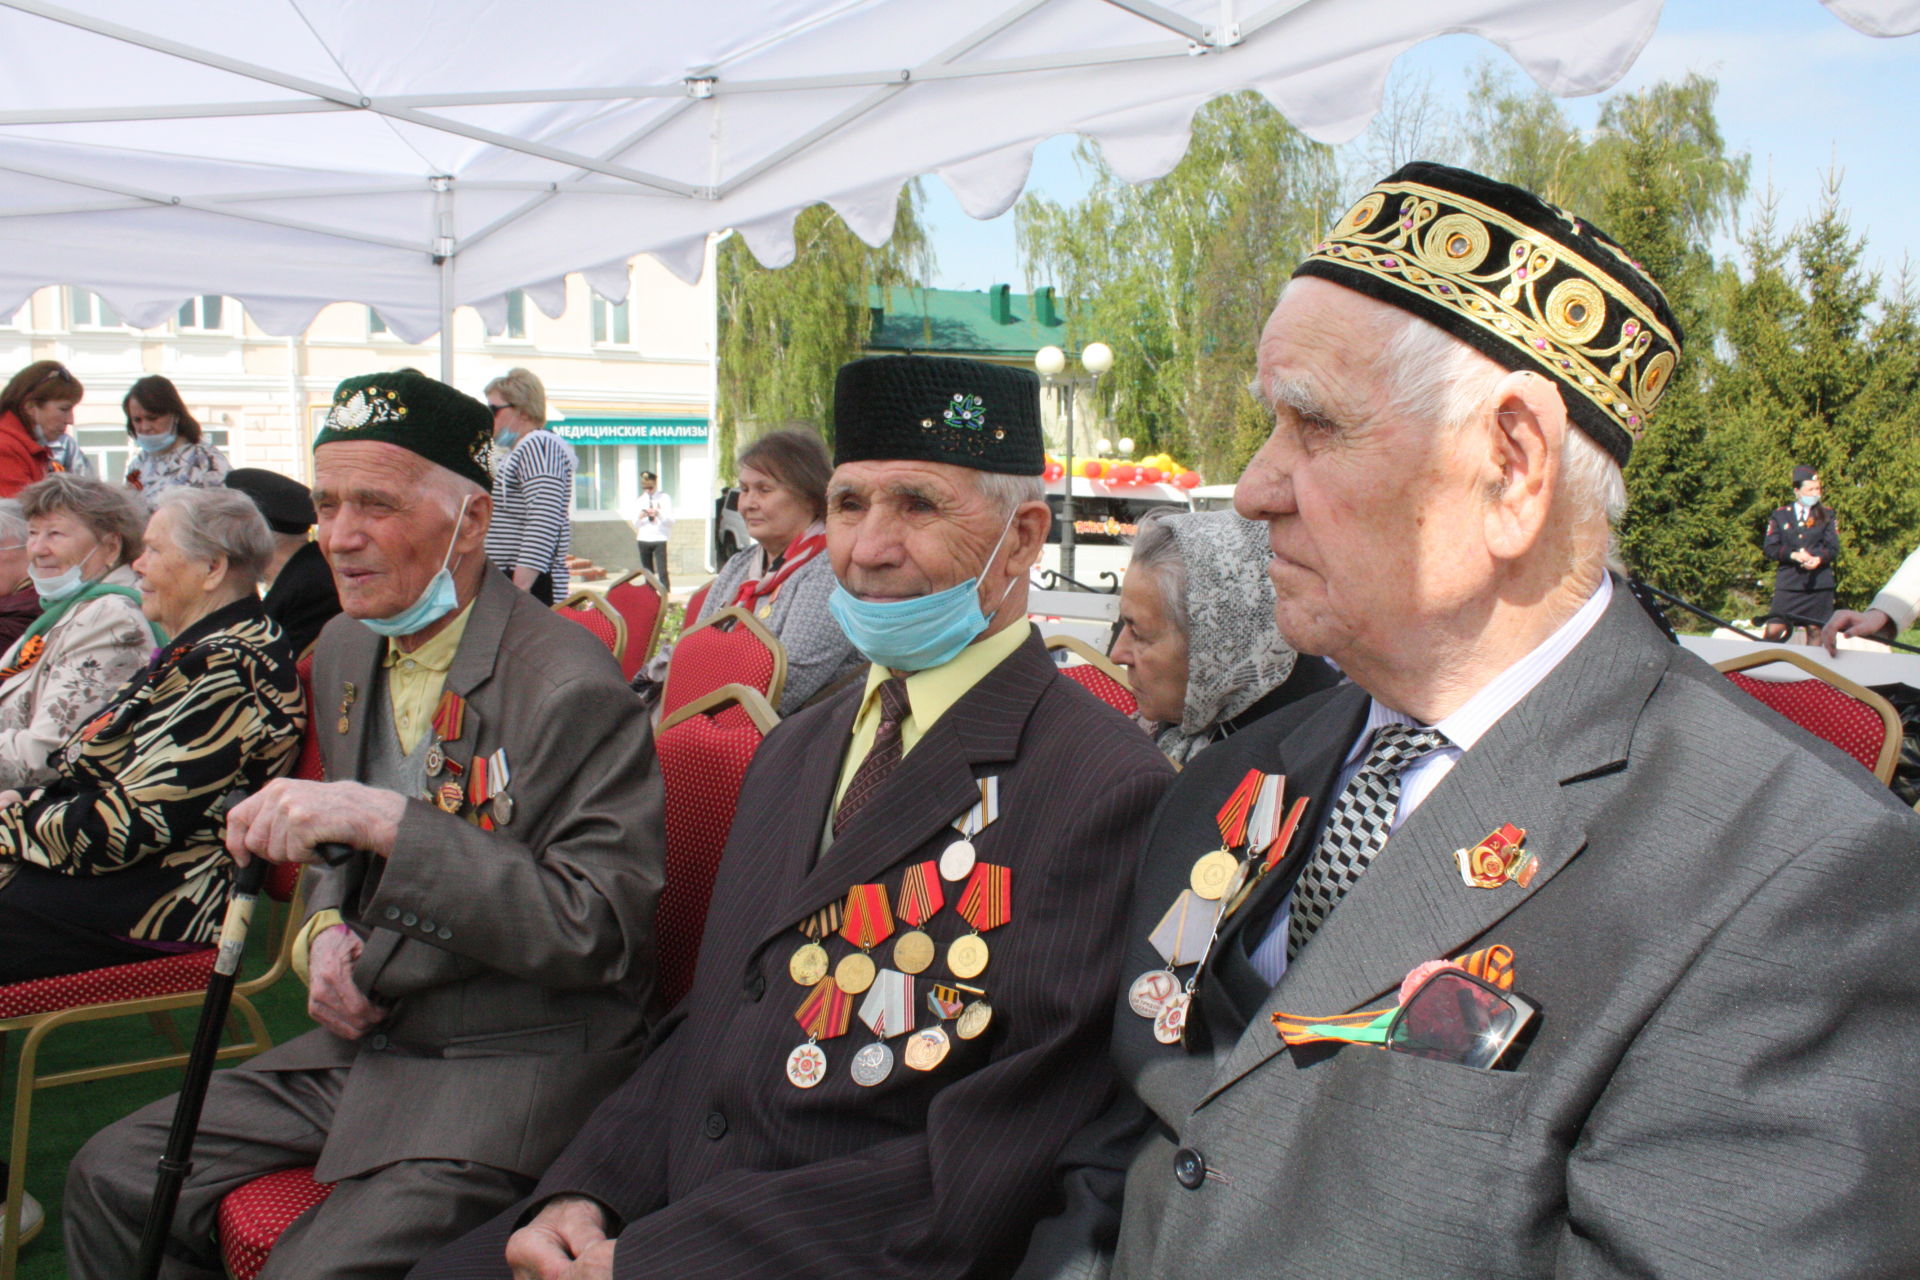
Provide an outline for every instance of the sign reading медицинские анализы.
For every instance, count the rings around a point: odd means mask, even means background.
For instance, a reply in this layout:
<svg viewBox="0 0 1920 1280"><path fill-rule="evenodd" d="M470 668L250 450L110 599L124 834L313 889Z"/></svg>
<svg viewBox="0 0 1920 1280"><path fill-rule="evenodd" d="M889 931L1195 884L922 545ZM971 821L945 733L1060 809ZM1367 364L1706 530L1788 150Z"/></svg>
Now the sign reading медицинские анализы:
<svg viewBox="0 0 1920 1280"><path fill-rule="evenodd" d="M670 415L635 413L569 414L566 418L548 424L549 429L568 443L586 445L608 445L621 444L650 446L699 445L707 442L710 424L704 415Z"/></svg>

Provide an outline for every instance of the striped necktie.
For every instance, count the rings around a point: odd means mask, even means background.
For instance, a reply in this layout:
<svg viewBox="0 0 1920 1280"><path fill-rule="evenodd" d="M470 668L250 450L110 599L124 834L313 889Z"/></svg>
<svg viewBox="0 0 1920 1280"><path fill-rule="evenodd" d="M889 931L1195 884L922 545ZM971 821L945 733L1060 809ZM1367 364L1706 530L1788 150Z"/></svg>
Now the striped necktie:
<svg viewBox="0 0 1920 1280"><path fill-rule="evenodd" d="M902 722L911 713L905 678L894 675L879 686L881 717L872 746L850 781L834 817L833 833L836 838L859 810L869 802L902 758Z"/></svg>

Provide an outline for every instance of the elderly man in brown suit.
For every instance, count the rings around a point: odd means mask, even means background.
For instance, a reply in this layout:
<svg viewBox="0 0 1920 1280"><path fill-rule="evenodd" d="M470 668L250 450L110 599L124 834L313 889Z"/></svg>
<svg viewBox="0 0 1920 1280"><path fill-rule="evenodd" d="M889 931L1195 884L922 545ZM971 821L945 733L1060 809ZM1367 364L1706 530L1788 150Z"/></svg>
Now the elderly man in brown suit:
<svg viewBox="0 0 1920 1280"><path fill-rule="evenodd" d="M471 398L409 370L343 382L314 452L319 533L346 611L320 637L312 689L327 783L278 780L233 811L227 840L236 857L308 862L323 841L357 850L347 863L307 873L311 915L303 934L317 1029L214 1079L170 1245L169 1276L219 1276L211 1235L223 1194L270 1170L311 1164L336 1190L282 1236L263 1275L304 1279L398 1277L421 1255L524 1195L598 1101L633 1069L654 981L652 917L662 877L662 804L645 713L598 641L515 590L482 554L490 510L485 466L492 416ZM97 1134L72 1165L65 1201L71 1275L112 1280L129 1275L174 1103L169 1098Z"/></svg>
<svg viewBox="0 0 1920 1280"><path fill-rule="evenodd" d="M1111 1083L1104 1050L1127 891L1148 816L1172 773L1143 733L1055 670L1026 617L1025 583L1047 532L1036 382L1031 374L965 361L892 356L843 367L836 389L836 470L829 489L828 550L840 585L830 608L873 664L865 681L777 726L752 763L719 874L693 988L631 1080L601 1107L527 1201L422 1266L415 1275L445 1277L724 1277L728 1280L978 1276L1002 1273L1020 1253L1066 1136L1101 1107Z"/></svg>

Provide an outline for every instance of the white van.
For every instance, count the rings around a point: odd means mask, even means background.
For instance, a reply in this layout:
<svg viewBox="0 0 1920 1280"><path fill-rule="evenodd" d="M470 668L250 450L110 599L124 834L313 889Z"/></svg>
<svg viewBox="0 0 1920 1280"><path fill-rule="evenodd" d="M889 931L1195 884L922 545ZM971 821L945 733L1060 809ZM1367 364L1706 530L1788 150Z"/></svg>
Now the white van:
<svg viewBox="0 0 1920 1280"><path fill-rule="evenodd" d="M1104 481L1074 477L1075 581L1092 590L1117 591L1131 554L1131 546L1140 519L1149 511L1160 509L1191 510L1187 492L1169 484L1111 485ZM1055 517L1035 578L1043 585L1061 585L1047 573L1060 573L1060 543L1063 526L1064 481L1047 483L1047 499Z"/></svg>
<svg viewBox="0 0 1920 1280"><path fill-rule="evenodd" d="M1205 512L1212 511L1233 510L1234 484L1200 486L1190 491L1193 510Z"/></svg>

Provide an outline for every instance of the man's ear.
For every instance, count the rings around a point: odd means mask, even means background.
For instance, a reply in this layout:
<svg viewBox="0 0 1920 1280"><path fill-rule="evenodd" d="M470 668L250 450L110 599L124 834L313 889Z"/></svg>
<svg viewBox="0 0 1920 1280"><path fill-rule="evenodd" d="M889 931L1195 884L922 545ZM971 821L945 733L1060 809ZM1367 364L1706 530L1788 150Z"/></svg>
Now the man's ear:
<svg viewBox="0 0 1920 1280"><path fill-rule="evenodd" d="M1008 568L1015 574L1024 574L1040 561L1052 520L1050 505L1043 501L1024 502L1016 509L1007 539L1012 552Z"/></svg>
<svg viewBox="0 0 1920 1280"><path fill-rule="evenodd" d="M487 531L491 523L492 503L491 494L482 492L474 495L468 501L456 542L456 552L462 554L469 553L483 549Z"/></svg>
<svg viewBox="0 0 1920 1280"><path fill-rule="evenodd" d="M1540 542L1559 483L1569 421L1558 388L1545 378L1528 372L1512 372L1503 377L1491 393L1491 416L1485 425L1488 500L1484 519L1488 552L1497 559L1514 562L1523 558Z"/></svg>

